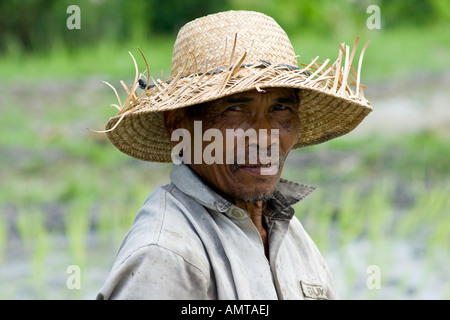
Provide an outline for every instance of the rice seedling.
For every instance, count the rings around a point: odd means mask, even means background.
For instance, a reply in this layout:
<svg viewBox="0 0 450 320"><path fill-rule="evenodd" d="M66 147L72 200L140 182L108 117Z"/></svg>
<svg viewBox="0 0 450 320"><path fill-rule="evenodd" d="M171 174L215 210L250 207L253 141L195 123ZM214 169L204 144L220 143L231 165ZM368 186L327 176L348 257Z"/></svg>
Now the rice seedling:
<svg viewBox="0 0 450 320"><path fill-rule="evenodd" d="M337 227L339 231L339 237L341 244L345 244L354 240L363 233L365 216L365 213L362 208L362 201L360 201L360 197L356 186L351 186L343 189L339 201L339 205L337 215Z"/></svg>
<svg viewBox="0 0 450 320"><path fill-rule="evenodd" d="M324 194L316 192L303 201L294 206L296 216L297 216L319 249L324 252L328 251L330 243L332 240L333 235L332 218L334 210L331 204L326 202Z"/></svg>
<svg viewBox="0 0 450 320"><path fill-rule="evenodd" d="M65 268L72 264L80 266L83 273L83 289L94 270L102 269L102 277L106 277L119 244L145 199L157 185L165 184L170 166L144 164L127 158L109 145L103 137L93 136L86 128L97 129L110 114L108 107L110 94L102 91L94 93L83 87L69 84L60 98L55 92L50 98L32 95L33 86L28 87L32 98L22 100L23 85L0 88L0 107L14 104L15 108L2 108L0 143L0 166L7 169L0 175L9 185L0 191L0 210L8 206L17 207L17 220L0 216L0 259L12 235L9 224L13 222L22 240L24 252L22 259L27 266L26 282L13 280L18 284L1 290L0 298L21 297L25 291L29 296L57 298L66 297L95 296L95 286L92 293L67 290ZM446 269L449 263L450 225L448 139L433 132L424 132L385 138L380 136L357 139L340 138L322 146L300 149L293 152L293 165L284 167L283 176L288 179L318 186L318 190L295 206L296 214L326 259L340 286L341 298L403 298L426 297L430 287L437 286L436 297L450 298L450 280ZM381 268L381 291L366 288L367 269L372 264ZM57 205L61 212L51 217L61 218L62 225L50 220L44 208L48 205ZM123 68L128 71L129 59L125 50ZM90 241L98 234L103 241ZM0 269L10 262L4 259ZM53 250L57 245L62 247L60 251ZM122 70L116 70L117 77L122 74ZM77 122L82 129L72 127ZM47 90L54 89L52 81ZM68 102L62 108L60 101ZM48 228L49 221L53 224L52 229ZM56 278L61 272L62 280Z"/></svg>
<svg viewBox="0 0 450 320"><path fill-rule="evenodd" d="M449 192L450 188L439 188L432 193L429 197L429 210L428 217L429 221L428 223L432 226L431 233L426 244L427 250L432 250L436 248L443 248L447 247L450 243L450 207Z"/></svg>
<svg viewBox="0 0 450 320"><path fill-rule="evenodd" d="M8 240L9 232L8 228L9 228L7 220L5 216L1 215L0 218L0 265L3 261L6 247Z"/></svg>
<svg viewBox="0 0 450 320"><path fill-rule="evenodd" d="M121 239L123 238L130 227L133 220L137 212L133 206L125 204L125 200L121 204L116 198L115 201L110 203L104 203L99 211L96 224L96 232L98 233L103 244L111 243L115 246L114 250L118 249Z"/></svg>
<svg viewBox="0 0 450 320"><path fill-rule="evenodd" d="M65 217L65 230L69 243L69 247L71 254L73 265L84 266L86 263L86 252L87 238L90 226L91 211L91 203L79 201L81 202L72 203L69 207Z"/></svg>
<svg viewBox="0 0 450 320"><path fill-rule="evenodd" d="M49 253L51 244L51 238L45 227L44 214L39 208L34 207L21 207L18 212L17 225L18 230L26 250L26 254L30 256L31 264L30 282L32 282L36 288L41 287L44 282L47 275L46 270L45 261Z"/></svg>
<svg viewBox="0 0 450 320"><path fill-rule="evenodd" d="M369 258L373 261L378 261L378 263L383 263L388 261L392 258L392 254L389 243L395 240L390 235L393 228L392 222L397 209L393 200L393 183L380 181L366 194L362 200L362 210L365 211L364 220L360 223L363 225L364 233L364 237L372 244L369 253Z"/></svg>

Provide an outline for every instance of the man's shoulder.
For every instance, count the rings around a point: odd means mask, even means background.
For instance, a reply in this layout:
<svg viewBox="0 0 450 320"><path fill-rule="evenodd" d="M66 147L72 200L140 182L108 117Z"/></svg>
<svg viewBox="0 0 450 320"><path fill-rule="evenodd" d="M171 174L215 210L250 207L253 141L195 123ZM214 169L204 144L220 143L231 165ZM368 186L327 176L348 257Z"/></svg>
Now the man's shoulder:
<svg viewBox="0 0 450 320"><path fill-rule="evenodd" d="M310 251L314 251L314 252L318 251L318 250L312 239L308 233L303 226L299 219L295 216L293 216L290 222L288 230L288 237L292 238L297 244L301 244L301 248L302 247Z"/></svg>
<svg viewBox="0 0 450 320"><path fill-rule="evenodd" d="M180 256L186 261L195 265L204 264L206 256L203 244L195 228L195 223L189 214L189 209L180 202L171 192L174 186L171 184L156 188L146 200L136 216L131 227L122 242L116 261L117 262L124 260L133 253L142 248L148 246L157 246L172 252ZM202 268L206 266L199 265L198 267ZM203 209L207 215L207 210Z"/></svg>

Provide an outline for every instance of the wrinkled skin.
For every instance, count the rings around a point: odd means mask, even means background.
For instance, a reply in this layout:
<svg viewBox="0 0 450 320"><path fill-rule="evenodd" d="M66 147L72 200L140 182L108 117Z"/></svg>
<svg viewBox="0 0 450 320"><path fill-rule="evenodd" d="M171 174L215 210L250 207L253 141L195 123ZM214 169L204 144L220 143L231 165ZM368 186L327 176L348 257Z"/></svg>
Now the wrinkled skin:
<svg viewBox="0 0 450 320"><path fill-rule="evenodd" d="M261 163L240 165L226 163L225 157L228 153L227 146L236 149L237 139L233 143L225 144L227 139L223 138L224 164L212 163L190 164L191 168L209 185L218 193L234 204L246 210L260 233L267 252L267 235L262 217L265 201L271 196L279 181L285 159L297 140L300 127L298 112L298 96L293 88L270 88L260 92L255 90L237 94L185 109L178 109L163 113L167 132L170 138L172 132L178 128L186 128L193 137L194 133L194 121L202 120L202 131L212 128L218 129L226 138L226 129L241 129L246 130L253 127L258 133L260 129L267 129L267 135L258 135L258 148L263 139L267 139L266 146L270 149L270 143L278 143L279 156L275 156L279 160L274 174L268 175L261 174ZM279 136L275 140L271 140L272 129L278 129ZM202 150L211 142L204 140ZM246 149L249 144L246 140ZM194 144L194 138L190 142ZM176 145L176 141L171 142Z"/></svg>

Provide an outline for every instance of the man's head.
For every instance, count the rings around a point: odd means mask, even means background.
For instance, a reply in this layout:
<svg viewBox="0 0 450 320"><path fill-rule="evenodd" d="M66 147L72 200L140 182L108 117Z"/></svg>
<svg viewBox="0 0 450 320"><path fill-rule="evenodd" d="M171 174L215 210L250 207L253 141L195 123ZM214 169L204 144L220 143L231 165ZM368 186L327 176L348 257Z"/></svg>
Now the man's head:
<svg viewBox="0 0 450 320"><path fill-rule="evenodd" d="M200 119L183 125L195 132L201 131L206 142L212 141L225 126L221 122L229 122L229 128L255 129L262 128L278 130L280 135L279 151L284 157L290 149L314 145L336 138L353 130L372 110L364 96L360 76L363 54L368 43L363 47L357 68L351 65L356 52L357 40L353 49L343 43L339 47L339 55L334 63L327 59L321 64L317 58L298 64L297 57L286 33L272 18L261 13L249 11L228 11L202 17L189 22L180 29L174 44L170 78L151 82L150 71L140 75L136 65L136 81L127 89L128 95L125 100L118 99L120 113L109 120L105 131L113 144L121 151L135 158L155 162L172 162L174 147L170 136L166 135L164 114L168 113L175 117L180 117L179 121L171 121L177 129L188 118ZM245 101L244 106L259 104L260 110L263 103L268 104L280 88L284 88L283 93L297 91L300 102L295 122L300 127L293 146L285 142L285 132L291 130L285 121L268 120L268 111L262 112L258 122L249 115L245 121L240 118L253 113L242 111L239 103L225 104L235 97L242 97L252 92L253 102ZM240 176L257 181L276 181L274 177L255 177L249 173L256 168L240 167L221 166L233 171L227 172L228 177ZM209 180L219 179L213 173L220 167L213 165L206 171L195 160L192 168L205 176L210 174ZM201 150L218 160L208 144L193 155L202 157ZM224 114L215 111L226 105L232 108ZM272 137L278 132L274 131L265 133ZM185 109L192 117L184 118ZM262 168L261 171L268 171L272 168ZM264 189L265 183L257 188ZM144 91L138 91L139 84ZM258 131L259 136L266 134Z"/></svg>
<svg viewBox="0 0 450 320"><path fill-rule="evenodd" d="M212 187L226 198L232 201L236 199L249 202L267 199L271 196L279 180L284 161L298 138L300 127L298 112L298 96L295 89L285 88L270 88L260 91L254 90L236 94L188 108L164 112L164 118L167 132L170 139L173 132L179 128L186 129L191 138L198 134L194 125L201 120L201 138L210 129L214 129L221 137L219 142L221 146L216 145L214 157L217 161L208 162L203 159L199 162L191 162L190 167ZM208 154L205 150L213 143L209 140L201 139L201 147L195 146L199 139L187 139L189 149L204 155ZM256 132L256 140L241 134L230 135L230 132ZM241 150L245 161L238 161L239 149L241 145L245 147ZM179 142L172 140L173 147ZM251 161L252 151L256 157Z"/></svg>

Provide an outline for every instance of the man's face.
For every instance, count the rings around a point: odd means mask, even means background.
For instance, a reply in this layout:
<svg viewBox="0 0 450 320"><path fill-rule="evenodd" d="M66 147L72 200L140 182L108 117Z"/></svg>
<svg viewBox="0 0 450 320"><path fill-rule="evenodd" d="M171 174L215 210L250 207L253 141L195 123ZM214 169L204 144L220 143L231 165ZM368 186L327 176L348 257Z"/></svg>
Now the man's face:
<svg viewBox="0 0 450 320"><path fill-rule="evenodd" d="M289 152L297 140L300 127L298 113L298 105L297 96L294 89L284 88L269 88L260 93L256 90L237 94L190 108L197 108L191 112L186 112L182 108L165 114L165 122L169 133L178 128L186 128L194 138L194 121L201 121L202 136L207 129L217 129L222 135L222 160L208 165L205 161L190 164L191 168L209 184L217 192L232 202L236 199L249 202L264 200L271 196L279 180L284 162ZM249 129L254 129L257 134L257 140L246 139L242 141L237 137L228 135L229 139L225 139L230 130L242 129L245 133ZM238 149L245 144L245 164L239 164L237 160ZM257 149L258 158L256 163L249 164L249 154ZM259 158L262 147L272 160L267 165L267 159ZM201 152L212 142L202 140ZM193 145L196 140L191 138L191 150L200 150ZM230 154L235 156L231 161ZM279 152L273 155L274 150Z"/></svg>

